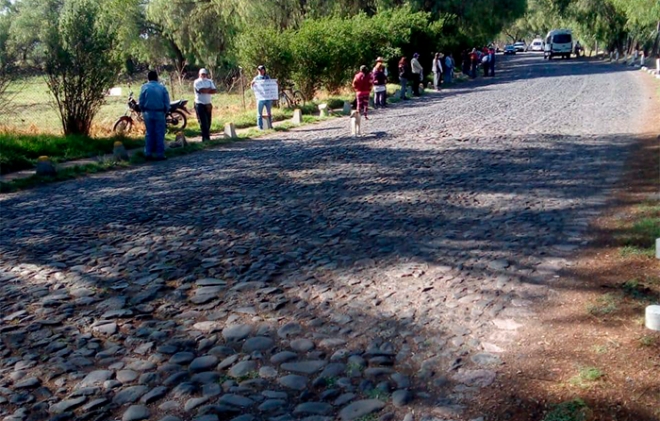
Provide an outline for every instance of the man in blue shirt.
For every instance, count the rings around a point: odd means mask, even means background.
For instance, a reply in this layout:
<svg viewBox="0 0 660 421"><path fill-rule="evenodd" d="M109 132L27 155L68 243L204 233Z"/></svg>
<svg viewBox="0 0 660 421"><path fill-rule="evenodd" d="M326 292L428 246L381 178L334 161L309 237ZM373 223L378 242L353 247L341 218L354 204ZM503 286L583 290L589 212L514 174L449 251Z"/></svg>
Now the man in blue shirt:
<svg viewBox="0 0 660 421"><path fill-rule="evenodd" d="M145 144L145 156L146 160L165 160L164 151L165 147L166 117L170 107L170 101L169 94L166 88L158 82L158 75L156 71L149 71L148 76L148 82L141 87L141 92L139 98L139 103L146 129Z"/></svg>
<svg viewBox="0 0 660 421"><path fill-rule="evenodd" d="M257 104L257 123L260 130L264 129L263 123L263 119L262 115L264 107L266 108L269 127L273 128L272 127L272 119L271 108L272 104L271 100L259 100ZM266 72L265 66L261 65L257 66L258 75L253 78L252 82L252 86L255 86L256 81L270 79L270 76Z"/></svg>

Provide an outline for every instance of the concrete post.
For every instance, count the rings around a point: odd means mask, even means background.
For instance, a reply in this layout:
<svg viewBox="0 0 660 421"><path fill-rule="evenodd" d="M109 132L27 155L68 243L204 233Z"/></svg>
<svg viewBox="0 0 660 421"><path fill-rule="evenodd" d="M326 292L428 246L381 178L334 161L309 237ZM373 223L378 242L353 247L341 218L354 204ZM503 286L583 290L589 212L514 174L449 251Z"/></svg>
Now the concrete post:
<svg viewBox="0 0 660 421"><path fill-rule="evenodd" d="M660 331L660 305L651 305L646 307L645 316L645 325L648 329L656 331Z"/></svg>
<svg viewBox="0 0 660 421"><path fill-rule="evenodd" d="M619 50L617 49L615 53L615 62L617 62L618 64L619 60Z"/></svg>
<svg viewBox="0 0 660 421"><path fill-rule="evenodd" d="M55 176L57 172L55 167L48 156L40 156L37 161L36 168L36 175L41 176Z"/></svg>
<svg viewBox="0 0 660 421"><path fill-rule="evenodd" d="M271 119L267 116L263 116L263 129L265 130L269 130L273 128L272 126Z"/></svg>
<svg viewBox="0 0 660 421"><path fill-rule="evenodd" d="M298 125L302 124L302 113L301 109L295 109L293 114L292 123Z"/></svg>
<svg viewBox="0 0 660 421"><path fill-rule="evenodd" d="M656 258L659 259L660 259L660 238L657 238L656 241Z"/></svg>
<svg viewBox="0 0 660 421"><path fill-rule="evenodd" d="M656 73L659 74L660 74L660 59L656 59Z"/></svg>
<svg viewBox="0 0 660 421"><path fill-rule="evenodd" d="M115 160L120 161L128 161L129 157L127 152L122 142L118 141L116 141L115 143L114 141L113 152L113 156Z"/></svg>
<svg viewBox="0 0 660 421"><path fill-rule="evenodd" d="M351 103L348 101L344 101L342 113L345 115L350 115L351 111Z"/></svg>
<svg viewBox="0 0 660 421"><path fill-rule="evenodd" d="M328 105L325 103L323 103L318 105L319 113L320 113L320 117L328 117Z"/></svg>
<svg viewBox="0 0 660 421"><path fill-rule="evenodd" d="M643 51L641 52L640 61L640 65L642 68L645 64L645 55Z"/></svg>
<svg viewBox="0 0 660 421"><path fill-rule="evenodd" d="M235 138L238 136L237 135L234 124L230 122L226 122L224 128L224 134L229 138Z"/></svg>

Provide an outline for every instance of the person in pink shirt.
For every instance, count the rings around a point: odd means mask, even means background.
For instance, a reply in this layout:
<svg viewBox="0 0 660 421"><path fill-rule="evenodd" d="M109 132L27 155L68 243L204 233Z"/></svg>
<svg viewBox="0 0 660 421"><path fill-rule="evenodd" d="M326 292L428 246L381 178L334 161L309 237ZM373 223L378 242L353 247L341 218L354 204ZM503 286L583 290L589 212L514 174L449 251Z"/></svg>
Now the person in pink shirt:
<svg viewBox="0 0 660 421"><path fill-rule="evenodd" d="M354 77L352 85L356 92L357 100L357 109L360 115L364 116L365 120L368 120L368 107L370 95L373 85L372 75L371 74L366 66L362 65L359 72Z"/></svg>

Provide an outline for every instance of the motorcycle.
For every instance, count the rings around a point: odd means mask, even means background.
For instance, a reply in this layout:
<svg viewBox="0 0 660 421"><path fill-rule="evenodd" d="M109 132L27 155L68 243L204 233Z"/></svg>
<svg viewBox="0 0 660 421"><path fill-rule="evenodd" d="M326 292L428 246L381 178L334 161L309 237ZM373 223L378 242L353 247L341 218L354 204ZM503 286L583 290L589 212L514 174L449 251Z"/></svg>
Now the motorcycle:
<svg viewBox="0 0 660 421"><path fill-rule="evenodd" d="M130 132L135 122L143 122L142 112L138 103L133 96L133 92L131 90L127 103L127 109L125 115L119 118L113 125L113 132L121 134L125 134ZM166 123L168 130L177 131L183 130L187 124L187 119L186 114L190 115L191 113L186 107L188 100L180 100L170 103L170 109L166 116Z"/></svg>

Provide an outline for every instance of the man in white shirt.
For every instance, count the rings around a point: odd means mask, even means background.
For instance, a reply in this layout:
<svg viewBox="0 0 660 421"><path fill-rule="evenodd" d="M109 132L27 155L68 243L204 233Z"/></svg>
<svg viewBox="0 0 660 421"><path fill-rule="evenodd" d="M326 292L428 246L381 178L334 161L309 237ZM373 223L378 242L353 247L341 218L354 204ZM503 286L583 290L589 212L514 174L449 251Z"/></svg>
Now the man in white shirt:
<svg viewBox="0 0 660 421"><path fill-rule="evenodd" d="M217 93L217 89L212 80L208 78L209 73L207 69L203 68L199 70L199 77L194 81L195 101L195 109L202 135L202 141L210 141L210 129L212 118L212 102L211 95Z"/></svg>
<svg viewBox="0 0 660 421"><path fill-rule="evenodd" d="M423 69L421 64L419 61L419 54L415 53L411 61L412 73L412 80L413 84L412 88L413 92L413 96L420 96L419 86L423 81Z"/></svg>

